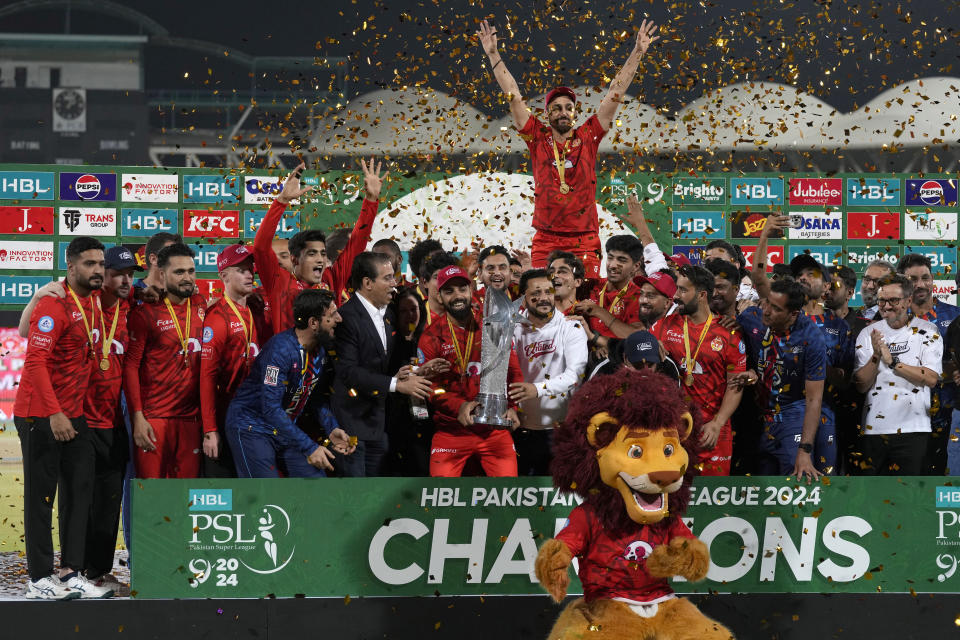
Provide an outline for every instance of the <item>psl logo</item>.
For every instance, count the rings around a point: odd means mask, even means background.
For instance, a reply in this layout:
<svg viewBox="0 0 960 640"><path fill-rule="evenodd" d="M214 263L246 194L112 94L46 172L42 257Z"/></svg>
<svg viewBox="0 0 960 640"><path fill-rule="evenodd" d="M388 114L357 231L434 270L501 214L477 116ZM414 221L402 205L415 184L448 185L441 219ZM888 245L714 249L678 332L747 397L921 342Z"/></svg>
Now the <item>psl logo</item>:
<svg viewBox="0 0 960 640"><path fill-rule="evenodd" d="M264 506L261 515L258 519L258 535L262 542L262 548L265 554L270 561L270 567L264 570L256 569L242 560L240 561L246 568L255 573L263 575L275 573L285 568L292 558L295 551L295 545L291 550L287 558L280 564L279 555L279 545L278 538L283 539L290 533L291 525L290 519L285 510L278 506L273 504ZM282 517L282 525L279 531L273 531L281 522ZM273 518L275 513L278 519Z"/></svg>

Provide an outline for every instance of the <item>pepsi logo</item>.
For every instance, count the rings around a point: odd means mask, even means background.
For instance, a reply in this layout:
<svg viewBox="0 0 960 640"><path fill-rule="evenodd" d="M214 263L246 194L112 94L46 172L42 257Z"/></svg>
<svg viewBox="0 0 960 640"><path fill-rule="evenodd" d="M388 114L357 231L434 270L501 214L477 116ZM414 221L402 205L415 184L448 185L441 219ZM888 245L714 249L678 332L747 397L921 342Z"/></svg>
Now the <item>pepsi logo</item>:
<svg viewBox="0 0 960 640"><path fill-rule="evenodd" d="M95 175L86 174L79 177L75 183L75 190L78 197L83 200L91 200L96 198L101 192L101 184L99 179Z"/></svg>
<svg viewBox="0 0 960 640"><path fill-rule="evenodd" d="M944 193L942 185L938 181L928 180L921 184L918 194L921 202L930 205L938 205L942 204L944 197Z"/></svg>

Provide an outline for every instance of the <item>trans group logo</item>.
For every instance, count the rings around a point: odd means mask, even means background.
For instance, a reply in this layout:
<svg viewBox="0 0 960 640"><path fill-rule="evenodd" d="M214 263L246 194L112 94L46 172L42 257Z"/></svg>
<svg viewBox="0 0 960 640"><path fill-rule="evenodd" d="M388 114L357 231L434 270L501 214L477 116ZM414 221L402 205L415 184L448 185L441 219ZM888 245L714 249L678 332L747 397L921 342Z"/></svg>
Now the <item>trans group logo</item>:
<svg viewBox="0 0 960 640"><path fill-rule="evenodd" d="M906 206L943 207L957 207L957 181L950 179L907 179L906 184Z"/></svg>

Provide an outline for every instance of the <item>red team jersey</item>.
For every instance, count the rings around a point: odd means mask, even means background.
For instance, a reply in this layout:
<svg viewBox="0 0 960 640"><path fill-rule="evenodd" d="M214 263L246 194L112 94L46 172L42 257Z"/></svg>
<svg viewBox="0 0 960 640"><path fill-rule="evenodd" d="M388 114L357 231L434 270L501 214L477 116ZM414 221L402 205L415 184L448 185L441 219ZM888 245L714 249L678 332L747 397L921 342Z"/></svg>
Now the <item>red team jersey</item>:
<svg viewBox="0 0 960 640"><path fill-rule="evenodd" d="M96 329L102 342L109 334L116 313L117 324L109 354L109 368L105 372L100 368L99 361L103 356L101 346L97 351L97 360L94 364L84 404L84 413L91 428L112 429L119 405L123 373L123 367L128 340L127 318L129 311L129 303L120 299L112 308L102 310L103 326L98 325Z"/></svg>
<svg viewBox="0 0 960 640"><path fill-rule="evenodd" d="M274 335L294 327L293 302L299 292L310 287L297 279L294 275L282 268L272 248L272 242L286 205L274 199L257 231L253 246L254 260L270 311L270 325ZM330 268L324 270L319 288L330 290L335 296L335 303L339 306L343 300L355 256L364 250L371 236L373 222L377 214L378 202L364 199L359 216L347 245Z"/></svg>
<svg viewBox="0 0 960 640"><path fill-rule="evenodd" d="M165 304L142 304L131 312L128 317L129 347L124 366L124 389L130 412L143 411L145 418L190 418L199 416L199 391L201 343L206 302L203 296L195 295L190 298L191 316L187 360L185 360L177 330ZM185 329L187 303L173 306L181 331Z"/></svg>
<svg viewBox="0 0 960 640"><path fill-rule="evenodd" d="M671 598L674 593L666 578L655 578L646 573L645 560L656 546L668 544L671 539L678 537L694 539L694 535L678 516L668 516L668 526L640 526L626 534L612 535L602 524L588 504L582 504L571 512L567 524L555 537L567 545L573 556L579 558L579 577L583 586L585 602L591 602L598 599L617 599L636 604L652 604Z"/></svg>
<svg viewBox="0 0 960 640"><path fill-rule="evenodd" d="M446 313L433 321L424 331L419 341L420 365L436 358L443 358L450 362L451 366L448 372L433 379L434 387L444 389L444 393L432 395L431 402L435 410L433 419L436 429L462 433L470 430L461 425L457 419L460 406L464 403L475 399L479 391L479 379L481 355L481 331L477 328L468 362L466 375L461 375L460 365L457 361L456 349L451 339ZM516 353L511 349L508 367L508 383L523 382L522 375ZM460 349L465 349L468 341L468 331L453 322L454 330ZM476 429L487 431L489 427L477 425Z"/></svg>
<svg viewBox="0 0 960 640"><path fill-rule="evenodd" d="M216 431L225 416L227 406L237 388L246 377L254 360L259 353L258 340L253 315L248 307L236 305L236 309L241 315L242 321L224 300L220 299L207 310L203 326L200 374L200 397L204 433Z"/></svg>
<svg viewBox="0 0 960 640"><path fill-rule="evenodd" d="M608 311L617 319L627 324L633 324L639 322L639 297L642 289L632 281L628 281L627 288L615 289L606 282L597 284L589 298ZM615 334L602 322L596 318L590 318L590 327L592 331L609 338L616 338Z"/></svg>
<svg viewBox="0 0 960 640"><path fill-rule="evenodd" d="M560 181L553 147L554 141L550 128L532 115L519 133L530 150L532 171L535 185L535 205L533 228L547 232L572 234L588 232L597 233L599 227L596 204L596 165L598 146L606 133L595 114L574 131L573 135L565 143L565 153L558 143L557 149L561 158L565 157L565 171L564 180L571 190L566 194L560 193Z"/></svg>
<svg viewBox="0 0 960 640"><path fill-rule="evenodd" d="M78 418L84 415L84 401L92 369L96 365L90 352L89 339L81 314L71 295L67 292L64 298L52 296L41 298L31 316L27 351L14 406L14 415L20 417L48 417L62 411L68 418ZM79 299L88 322L94 321L90 328L99 327L99 312L96 305L97 297L93 295ZM95 332L94 349L99 353L99 332Z"/></svg>

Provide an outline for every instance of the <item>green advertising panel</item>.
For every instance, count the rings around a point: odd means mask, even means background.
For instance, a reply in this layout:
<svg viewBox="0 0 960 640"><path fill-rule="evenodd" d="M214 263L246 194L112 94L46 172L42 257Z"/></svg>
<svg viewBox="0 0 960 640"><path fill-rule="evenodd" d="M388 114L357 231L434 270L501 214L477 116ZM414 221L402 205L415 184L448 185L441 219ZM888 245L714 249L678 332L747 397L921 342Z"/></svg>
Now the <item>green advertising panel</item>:
<svg viewBox="0 0 960 640"><path fill-rule="evenodd" d="M538 547L562 528L578 498L551 488L549 478L455 479L393 478L389 479L253 480L140 480L133 489L133 589L139 598L290 597L302 595L319 597L542 594L532 570ZM831 478L813 486L782 478L702 478L697 478L686 522L710 549L712 562L707 580L697 584L675 581L677 592L798 593L955 592L960 588L960 489L944 485L948 478ZM579 593L579 583L574 579L569 592Z"/></svg>

